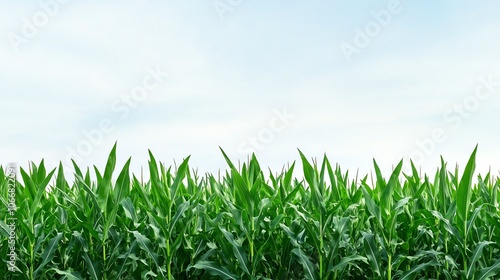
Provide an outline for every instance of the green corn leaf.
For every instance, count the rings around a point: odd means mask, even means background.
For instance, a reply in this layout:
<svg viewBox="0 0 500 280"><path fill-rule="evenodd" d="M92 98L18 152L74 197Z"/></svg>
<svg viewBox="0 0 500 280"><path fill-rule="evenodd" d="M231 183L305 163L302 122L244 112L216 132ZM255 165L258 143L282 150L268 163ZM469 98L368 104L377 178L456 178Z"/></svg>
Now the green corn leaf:
<svg viewBox="0 0 500 280"><path fill-rule="evenodd" d="M319 278L318 272L316 266L314 266L309 257L299 248L292 249L292 253L296 255L298 257L298 261L303 267L305 278L311 280L315 280Z"/></svg>
<svg viewBox="0 0 500 280"><path fill-rule="evenodd" d="M86 252L83 252L83 257L87 266L88 272L92 280L101 280L102 278L102 274L99 265L100 264L96 261L92 261Z"/></svg>
<svg viewBox="0 0 500 280"><path fill-rule="evenodd" d="M384 225L383 224L381 213L379 207L377 206L365 187L363 185L362 189L366 205L370 214L376 219L380 226Z"/></svg>
<svg viewBox="0 0 500 280"><path fill-rule="evenodd" d="M87 195L93 203L94 205L94 207L99 207L99 206L96 195L95 194L92 190L91 187L86 184L83 178L78 175L75 175L75 179L77 184L77 187L81 188ZM97 212L100 212L100 208L98 208L99 211Z"/></svg>
<svg viewBox="0 0 500 280"><path fill-rule="evenodd" d="M126 197L128 198L123 199L121 203L122 206L125 213L126 217L130 219L134 222L136 222L137 219L135 207L133 204L133 203L130 198L131 197Z"/></svg>
<svg viewBox="0 0 500 280"><path fill-rule="evenodd" d="M298 237L289 227L281 223L280 226L285 233L288 237L293 245L293 246L297 247L301 246L299 244Z"/></svg>
<svg viewBox="0 0 500 280"><path fill-rule="evenodd" d="M189 200L180 204L177 208L176 213L172 219L170 223L169 230L171 232L173 232L177 223L183 214L191 208L191 203Z"/></svg>
<svg viewBox="0 0 500 280"><path fill-rule="evenodd" d="M239 265L249 276L250 272L250 271L248 267L248 258L241 245L236 242L233 237L233 235L220 226L219 229L232 246L234 255L235 255L238 260Z"/></svg>
<svg viewBox="0 0 500 280"><path fill-rule="evenodd" d="M322 180L319 179L317 173L312 165L308 161L303 153L299 149L299 153L302 160L304 176L311 190L311 196L313 204L320 212L320 215L324 215L326 212L326 207L324 202L323 195L321 190Z"/></svg>
<svg viewBox="0 0 500 280"><path fill-rule="evenodd" d="M41 206L40 203L40 201L44 193L45 193L47 184L48 184L52 177L55 171L55 170L56 169L52 170L48 176L38 185L36 194L34 199L32 203L30 211L31 215L34 215L37 208Z"/></svg>
<svg viewBox="0 0 500 280"><path fill-rule="evenodd" d="M34 168L34 172L36 180L36 182L42 182L46 177L46 170L44 162L44 160L43 158L38 166L38 168Z"/></svg>
<svg viewBox="0 0 500 280"><path fill-rule="evenodd" d="M228 280L226 279L235 280L240 279L238 276L231 273L225 268L220 266L219 264L213 261L199 261L194 265L188 266L188 270L192 269L190 268L201 269L207 271L210 275L215 276L221 277L223 279Z"/></svg>
<svg viewBox="0 0 500 280"><path fill-rule="evenodd" d="M114 196L113 198L115 205L120 204L121 202L125 197L129 196L130 190L130 185L131 179L130 181L129 167L131 162L131 158L129 158L122 169L117 179L113 195Z"/></svg>
<svg viewBox="0 0 500 280"><path fill-rule="evenodd" d="M189 155L181 164L178 169L177 172L174 182L171 187L171 198L173 199L177 198L178 188L183 179L185 178L188 171L188 164L190 157Z"/></svg>
<svg viewBox="0 0 500 280"><path fill-rule="evenodd" d="M63 192L68 191L67 184L66 180L64 176L64 170L62 162L60 162L58 167L58 171L56 179L56 188L62 191Z"/></svg>
<svg viewBox="0 0 500 280"><path fill-rule="evenodd" d="M381 211L386 215L384 216L389 216L392 209L393 195L394 189L396 185L398 182L399 177L403 164L403 160L401 160L392 173L389 180L383 189L381 195L380 199Z"/></svg>
<svg viewBox="0 0 500 280"><path fill-rule="evenodd" d="M469 236L470 231L474 229L475 227L473 226L475 222L479 215L483 205L479 205L479 206L475 208L472 215L467 222L467 230L465 236Z"/></svg>
<svg viewBox="0 0 500 280"><path fill-rule="evenodd" d="M0 234L4 236L6 238L10 237L9 236L9 234L11 230L7 224L2 220L0 220Z"/></svg>
<svg viewBox="0 0 500 280"><path fill-rule="evenodd" d="M56 268L50 269L54 271L59 275L63 276L65 277L61 279L74 280L82 280L84 279L79 272L73 271L71 269L63 271Z"/></svg>
<svg viewBox="0 0 500 280"><path fill-rule="evenodd" d="M310 163L308 161L304 154L299 150L299 153L303 164L303 168L304 176L306 180L310 186L318 184L315 182L316 178L314 169Z"/></svg>
<svg viewBox="0 0 500 280"><path fill-rule="evenodd" d="M426 263L424 263L412 266L410 269L403 274L401 276L400 280L410 280L415 279L415 278L418 274L420 272L426 269L430 266L436 266L440 264L437 261L433 260Z"/></svg>
<svg viewBox="0 0 500 280"><path fill-rule="evenodd" d="M154 187L158 189L161 188L160 177L158 171L158 169L157 162L152 153L149 149L148 151L149 155L150 158L148 164L149 164L150 180L153 186Z"/></svg>
<svg viewBox="0 0 500 280"><path fill-rule="evenodd" d="M21 177L22 177L24 184L25 188L28 192L24 197L26 200L27 198L29 202L32 203L35 198L37 190L36 192L36 189L35 184L30 176L25 172L23 168L20 168Z"/></svg>
<svg viewBox="0 0 500 280"><path fill-rule="evenodd" d="M222 152L223 156L230 168L231 169L237 171L236 167L235 166L231 161L229 158L220 146L219 147L220 151Z"/></svg>
<svg viewBox="0 0 500 280"><path fill-rule="evenodd" d="M462 247L463 247L463 245L460 234L456 227L454 227L450 221L444 217L442 215L440 212L433 210L434 211L430 211L430 213L444 224L444 228L447 232L451 234L452 237L454 237L456 242Z"/></svg>
<svg viewBox="0 0 500 280"><path fill-rule="evenodd" d="M71 161L75 172L74 173L79 176L79 177L84 178L84 176L80 168L74 160L72 159Z"/></svg>
<svg viewBox="0 0 500 280"><path fill-rule="evenodd" d="M117 278L120 279L122 278L120 278L123 274L128 268L129 262L129 258L132 254L132 252L134 252L137 242L138 241L133 241L130 245L129 249L126 253L123 258L123 262L122 263L119 267Z"/></svg>
<svg viewBox="0 0 500 280"><path fill-rule="evenodd" d="M475 276L474 279L477 280L484 280L489 279L494 276L498 276L498 273L500 273L500 259L498 259L492 266L485 268L481 269Z"/></svg>
<svg viewBox="0 0 500 280"><path fill-rule="evenodd" d="M148 255L154 262L159 271L163 274L159 263L158 255L153 251L151 242L148 238L137 231L130 232L134 235L135 239L135 240L141 249L145 251Z"/></svg>
<svg viewBox="0 0 500 280"><path fill-rule="evenodd" d="M378 249L378 247L375 243L375 239L373 234L364 232L362 232L364 248L366 256L371 267L373 271L376 275L380 277L381 275L381 271L383 270L382 266L380 262L380 253Z"/></svg>
<svg viewBox="0 0 500 280"><path fill-rule="evenodd" d="M468 217L470 204L471 191L471 187L475 165L475 161L477 149L477 146L476 146L467 164L459 184L456 195L456 205L459 224L459 228L465 236L466 232L466 222L468 221Z"/></svg>
<svg viewBox="0 0 500 280"><path fill-rule="evenodd" d="M37 277L41 277L43 269L49 262L51 262L55 252L57 250L59 243L63 236L63 234L61 233L57 233L57 235L48 241L48 243L43 252L41 256L42 261L40 265L37 268L34 273Z"/></svg>
<svg viewBox="0 0 500 280"><path fill-rule="evenodd" d="M359 255L353 255L351 256L343 257L339 262L330 268L329 267L328 273L334 272L337 271L341 271L348 265L357 261L362 261L360 262L368 263L368 259L366 257Z"/></svg>
<svg viewBox="0 0 500 280"><path fill-rule="evenodd" d="M285 174L284 178L283 179L283 185L286 186L291 186L292 178L295 165L295 162L293 162L293 163Z"/></svg>
<svg viewBox="0 0 500 280"><path fill-rule="evenodd" d="M112 175L115 168L116 162L116 149L117 143L115 143L109 155L104 174L102 178L98 183L97 190L97 198L98 204L101 210L107 211L108 198L111 192L111 185ZM107 213L104 214L107 215Z"/></svg>
<svg viewBox="0 0 500 280"><path fill-rule="evenodd" d="M386 185L386 182L378 165L375 159L373 159L373 163L376 177L376 180L374 188L375 194L378 196L382 192Z"/></svg>
<svg viewBox="0 0 500 280"><path fill-rule="evenodd" d="M495 242L486 241L482 241L477 244L475 249L474 250L472 255L467 273L467 279L471 279L474 274L475 270L475 265L478 260L482 257L484 247L494 243Z"/></svg>

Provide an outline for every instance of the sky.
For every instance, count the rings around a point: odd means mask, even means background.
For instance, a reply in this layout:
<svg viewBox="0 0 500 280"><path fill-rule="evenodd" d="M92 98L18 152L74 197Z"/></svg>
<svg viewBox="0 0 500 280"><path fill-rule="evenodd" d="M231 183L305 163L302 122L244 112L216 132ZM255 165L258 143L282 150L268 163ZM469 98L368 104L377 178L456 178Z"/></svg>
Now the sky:
<svg viewBox="0 0 500 280"><path fill-rule="evenodd" d="M434 173L442 155L452 169L457 164L463 169L474 147L478 145L476 170L483 174L491 169L496 176L500 170L500 154L498 122L500 101L500 22L498 1L282 1L218 0L190 1L83 1L67 0L1 1L0 27L0 165L15 162L25 169L29 161L40 162L43 158L50 169L62 162L71 174L70 158L82 166L103 168L113 144L117 141L118 169L132 156L132 171L137 175L148 160L148 149L166 165L178 164L190 155L190 166L202 173L228 169L219 147L235 162L243 162L254 152L264 169L276 172L295 161L300 162L298 148L309 158L321 158L326 154L330 161L353 173L368 174L373 170L373 157L387 176L402 158L407 171L410 158L425 172Z"/></svg>

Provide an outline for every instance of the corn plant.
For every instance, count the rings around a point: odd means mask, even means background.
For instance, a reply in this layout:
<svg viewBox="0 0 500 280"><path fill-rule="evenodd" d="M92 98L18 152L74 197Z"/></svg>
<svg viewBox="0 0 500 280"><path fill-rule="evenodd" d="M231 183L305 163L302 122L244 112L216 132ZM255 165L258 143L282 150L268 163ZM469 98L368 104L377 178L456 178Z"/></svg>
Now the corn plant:
<svg viewBox="0 0 500 280"><path fill-rule="evenodd" d="M278 172L263 170L255 156L237 167L226 153L220 150L229 167L223 173L200 175L188 165L190 157L186 157L179 166L165 166L149 152L148 172L150 178L145 182L130 172L131 158L117 171L116 144L111 150L105 168L101 170L95 166L83 169L73 162L74 181L68 182L62 165L47 170L44 161L20 169L18 180L13 180L0 165L0 252L2 261L0 275L5 279L281 279L499 279L500 267L500 179L488 173L484 176L475 174L476 146L462 172L458 167L450 170L444 159L434 175L420 174L412 162L410 174L402 173L403 161L399 162L386 179L377 163L373 161L374 176L352 178L337 165L333 166L325 155L320 162L310 160L299 150L299 155L304 177L295 177L296 162ZM17 208L12 212L13 191Z"/></svg>

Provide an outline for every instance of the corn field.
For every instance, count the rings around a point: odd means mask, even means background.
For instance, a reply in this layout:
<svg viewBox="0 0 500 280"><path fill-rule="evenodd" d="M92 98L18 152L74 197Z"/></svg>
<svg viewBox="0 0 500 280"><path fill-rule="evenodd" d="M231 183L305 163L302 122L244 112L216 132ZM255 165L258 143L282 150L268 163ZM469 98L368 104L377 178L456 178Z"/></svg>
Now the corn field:
<svg viewBox="0 0 500 280"><path fill-rule="evenodd" d="M236 167L222 150L229 168L223 175L199 175L188 166L189 156L177 167L167 167L156 160L150 151L149 181L143 182L129 171L130 158L120 170L116 170L116 144L110 154L104 170L81 170L73 161L75 178L71 183L65 179L62 165L49 172L42 162L21 170L17 181L10 180L5 168L0 168L0 231L1 257L0 278L7 279L318 279L500 279L500 238L499 177L474 175L476 147L464 169L449 171L444 159L434 176L421 175L411 163L411 174L403 174L401 160L386 180L374 160L374 175L361 178L352 178L338 166L333 167L326 156L320 161L310 161L299 151L304 178L294 177L295 163L278 173L262 170L255 156L240 166ZM12 212L11 196L12 183L15 188L16 211ZM9 223L15 217L15 229ZM9 263L15 263L15 270Z"/></svg>

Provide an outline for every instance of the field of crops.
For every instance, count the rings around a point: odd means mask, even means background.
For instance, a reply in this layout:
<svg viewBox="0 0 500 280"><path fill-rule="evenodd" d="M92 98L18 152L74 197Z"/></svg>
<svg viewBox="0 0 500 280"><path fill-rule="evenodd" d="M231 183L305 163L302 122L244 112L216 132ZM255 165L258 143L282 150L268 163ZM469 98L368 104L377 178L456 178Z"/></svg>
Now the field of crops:
<svg viewBox="0 0 500 280"><path fill-rule="evenodd" d="M0 168L0 235L1 253L0 279L315 279L500 279L500 220L499 177L474 175L476 149L463 170L449 170L444 161L434 176L420 175L414 165L412 174L403 174L401 161L385 179L374 161L373 177L351 178L337 166L332 166L326 157L318 162L309 160L300 152L302 162L277 173L262 170L254 156L239 168L222 152L228 163L228 171L223 175L198 175L188 165L188 157L177 167L165 167L150 154L148 182L143 182L129 172L130 159L120 170L115 170L116 144L109 157L105 170L82 170L74 164L75 181L70 183L65 179L62 165L53 170L46 170L44 163L32 164L28 170L21 170L17 183L10 180L5 168ZM303 169L304 178L296 178L293 171L299 167ZM14 186L17 210L12 211L11 197ZM17 268L11 272L13 260ZM15 226L9 224L15 217ZM15 247L8 246L13 239Z"/></svg>

